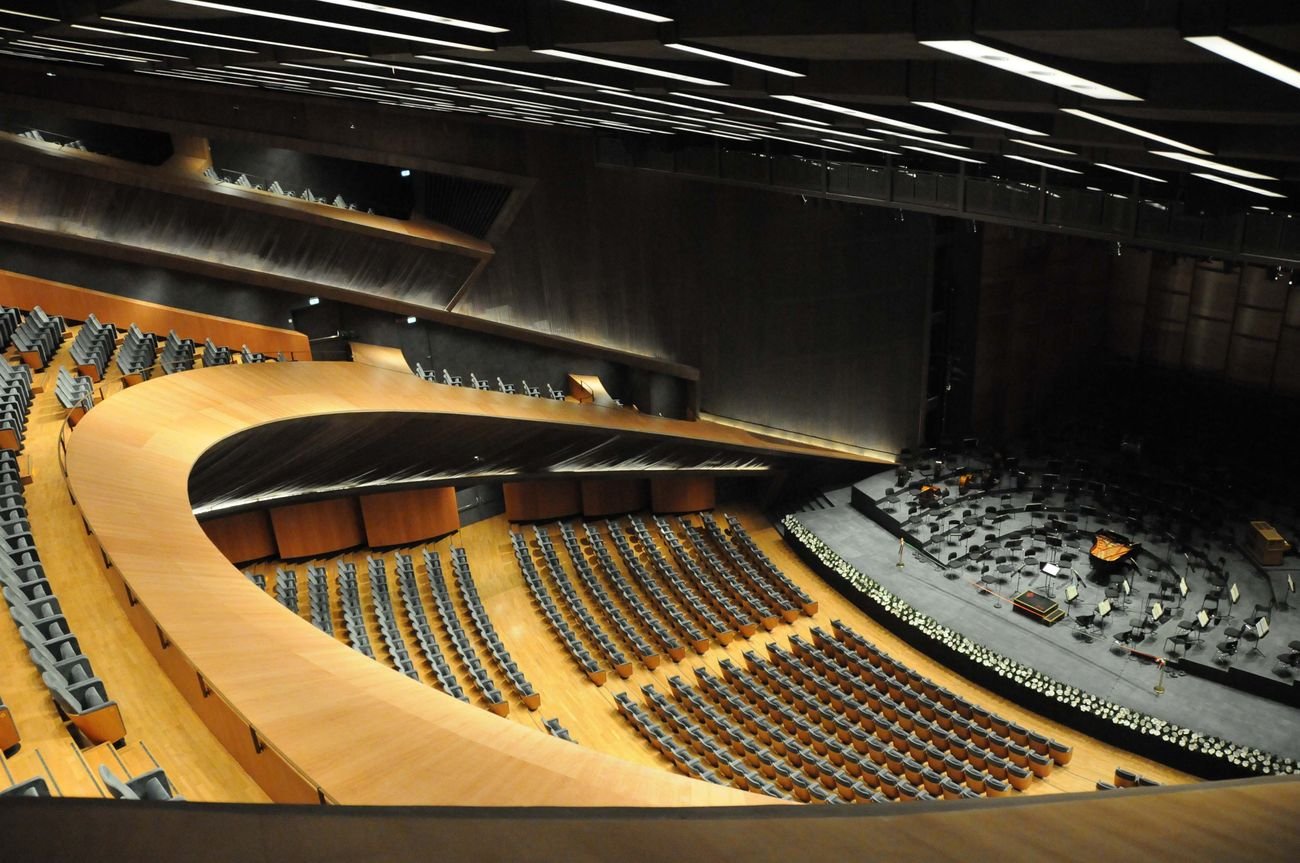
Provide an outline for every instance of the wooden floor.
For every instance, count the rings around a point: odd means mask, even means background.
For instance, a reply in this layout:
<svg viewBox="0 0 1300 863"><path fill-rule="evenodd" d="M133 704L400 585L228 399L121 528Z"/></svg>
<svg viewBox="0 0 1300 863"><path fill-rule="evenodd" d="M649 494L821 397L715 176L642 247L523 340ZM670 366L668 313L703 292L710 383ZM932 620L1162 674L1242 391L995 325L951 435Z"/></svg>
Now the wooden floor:
<svg viewBox="0 0 1300 863"><path fill-rule="evenodd" d="M24 451L31 458L34 481L25 488L30 524L46 574L78 639L111 698L119 702L126 727L128 746L119 753L130 769L137 772L153 765L137 743L142 740L183 796L194 801L266 802L268 798L222 747L178 693L129 625L102 574L102 563L67 492L58 459L58 438L66 413L56 401L52 376L60 364L71 365L68 353L75 329L52 361L47 390L34 396ZM100 790L87 776L74 743L60 720L49 695L11 620L0 621L0 692L11 709L22 737L22 748L8 763L17 780L45 774L37 754L38 750L65 796L99 796ZM84 754L93 769L102 761L122 775L106 745ZM106 380L106 393L120 389L116 367Z"/></svg>
<svg viewBox="0 0 1300 863"><path fill-rule="evenodd" d="M729 507L769 556L819 603L818 615L734 641L726 647L713 646L702 656L690 653L678 664L667 658L653 671L636 662L632 676L624 681L611 672L605 686L594 686L579 670L533 604L514 559L504 515L478 523L427 547L438 549L446 565L452 544L466 547L478 591L507 648L542 697L540 710L531 712L498 680L511 706L508 719L543 731L542 718L557 717L578 743L630 761L672 771L671 765L630 728L614 709L614 694L627 691L640 703L642 686L652 684L663 694L671 694L670 677L679 674L694 684L693 669L702 666L719 674L719 661L725 656L744 667L743 653L751 649L766 657L765 644L774 641L787 648L790 634L807 636L814 625L830 630L830 620L840 619L903 662L976 703L1030 728L1074 746L1074 756L1069 766L1056 768L1046 780L1035 780L1026 794L1093 791L1098 780L1111 780L1118 765L1165 784L1194 782L1194 777L1095 740L1025 710L953 674L880 627L802 564L763 517L750 507ZM307 617L305 573L308 562L327 566L337 635L343 639L335 583L337 561L353 561L364 583L366 550L323 559L289 564L263 563L245 569L267 576L269 591L277 564L297 570L302 616ZM430 606L426 608L443 650L468 693L467 679L446 642ZM374 620L369 618L370 636L380 662L387 662ZM376 555L386 558L390 594L397 598L391 549ZM413 553L422 586L424 576L418 546L400 550ZM408 649L416 643L399 609ZM449 577L448 582L464 619L464 606ZM431 679L422 658L416 661L424 679ZM486 655L476 635L473 639L486 660ZM558 530L550 534L559 547ZM589 598L587 607L599 616ZM363 585L363 606L368 599ZM523 529L531 541L531 528Z"/></svg>

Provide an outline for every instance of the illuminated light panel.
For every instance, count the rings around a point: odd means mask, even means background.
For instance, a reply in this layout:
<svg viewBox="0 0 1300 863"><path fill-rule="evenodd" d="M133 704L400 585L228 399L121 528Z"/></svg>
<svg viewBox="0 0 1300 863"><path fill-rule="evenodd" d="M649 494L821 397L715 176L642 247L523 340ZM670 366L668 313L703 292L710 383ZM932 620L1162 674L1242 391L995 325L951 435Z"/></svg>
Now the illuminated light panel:
<svg viewBox="0 0 1300 863"><path fill-rule="evenodd" d="M619 90L601 89L597 92L608 95L614 95L639 101L643 101L701 113L721 116L723 112L705 108L673 102L666 100L634 94Z"/></svg>
<svg viewBox="0 0 1300 863"><path fill-rule="evenodd" d="M1236 188L1254 193L1276 198L1285 198L1286 196L1280 193L1236 181L1228 178L1206 173L1194 172L1192 175L1198 177Z"/></svg>
<svg viewBox="0 0 1300 863"><path fill-rule="evenodd" d="M1058 165L1022 156L1010 154L1005 154L1005 158L1027 163L1053 170L1075 174L1082 174L1083 172L1079 170Z"/></svg>
<svg viewBox="0 0 1300 863"><path fill-rule="evenodd" d="M1183 38L1189 42L1259 73L1266 75L1293 87L1300 88L1300 71L1252 50L1221 36L1195 36Z"/></svg>
<svg viewBox="0 0 1300 863"><path fill-rule="evenodd" d="M193 74L188 74L178 71L165 71L136 69L137 73L165 77L196 82L209 83L251 88L256 86L252 84L206 76L201 76Z"/></svg>
<svg viewBox="0 0 1300 863"><path fill-rule="evenodd" d="M696 46L682 43L664 43L665 47L751 68L783 76L801 78L806 76L802 73L783 68Z"/></svg>
<svg viewBox="0 0 1300 863"><path fill-rule="evenodd" d="M109 34L117 36L191 46L245 54L257 54L258 51L208 43L203 43L171 38L150 35L80 24L72 24L72 29Z"/></svg>
<svg viewBox="0 0 1300 863"><path fill-rule="evenodd" d="M810 119L762 108L747 105L740 103L725 101L684 92L673 91L673 95L682 98L686 98L733 108L744 111L764 114L815 125L829 127L829 123Z"/></svg>
<svg viewBox="0 0 1300 863"><path fill-rule="evenodd" d="M487 95L450 88L442 90L431 90L421 87L416 87L417 92L426 93L433 95L447 95L449 90L465 98L504 104L522 105L552 112L560 111L572 113L577 110L566 107L549 105L504 97Z"/></svg>
<svg viewBox="0 0 1300 863"><path fill-rule="evenodd" d="M25 33L25 31L21 29L2 26L0 26L0 32Z"/></svg>
<svg viewBox="0 0 1300 863"><path fill-rule="evenodd" d="M1047 151L1065 155L1078 155L1078 153L1073 151L1029 140L1021 139L1009 139L1011 142L1028 146Z"/></svg>
<svg viewBox="0 0 1300 863"><path fill-rule="evenodd" d="M1013 54L969 40L921 40L923 45L1048 84L1097 99L1121 101L1143 101L1139 97Z"/></svg>
<svg viewBox="0 0 1300 863"><path fill-rule="evenodd" d="M1276 181L1278 178L1243 169L1206 159L1186 154L1168 151L1151 151L1153 155L1184 162L1224 173L1249 179Z"/></svg>
<svg viewBox="0 0 1300 863"><path fill-rule="evenodd" d="M665 78L705 86L728 86L725 82L715 81L620 61L558 49L535 49L535 53L615 68L627 71Z"/></svg>
<svg viewBox="0 0 1300 863"><path fill-rule="evenodd" d="M1160 183L1166 183L1167 181L1161 178L1132 170L1104 163L1095 163L1095 166L1108 170Z"/></svg>
<svg viewBox="0 0 1300 863"><path fill-rule="evenodd" d="M725 119L709 118L703 118L701 122L731 127L757 132L773 132L780 131L775 128Z"/></svg>
<svg viewBox="0 0 1300 863"><path fill-rule="evenodd" d="M28 48L102 58L120 60L137 63L157 63L163 61L159 60L114 53L102 50L90 50L78 48L61 46L24 40L16 40L11 44Z"/></svg>
<svg viewBox="0 0 1300 863"><path fill-rule="evenodd" d="M903 149L926 153L931 155L974 164L986 164L980 160L951 153L929 149L912 145L902 145Z"/></svg>
<svg viewBox="0 0 1300 863"><path fill-rule="evenodd" d="M303 24L379 36L401 40L476 51L488 51L493 50L479 46L445 40L418 36L336 22L322 21L304 17L213 2L206 0L167 0L169 2L216 10L286 21Z"/></svg>
<svg viewBox="0 0 1300 863"><path fill-rule="evenodd" d="M902 155L898 152L862 144L834 139L825 138L821 140L831 143L858 149L876 152L888 155L895 156Z"/></svg>
<svg viewBox="0 0 1300 863"><path fill-rule="evenodd" d="M529 90L527 95L538 97L545 97L568 101L599 105L604 107L615 108L658 116L669 116L664 112L631 106L583 97L574 96L543 90Z"/></svg>
<svg viewBox="0 0 1300 863"><path fill-rule="evenodd" d="M530 90L539 89L526 85L519 85L493 79L488 79L448 72L442 72L434 70L374 61L363 59L349 59L345 62L377 68L428 75L433 77L450 78L513 88L521 88L526 87ZM342 72L346 74L356 74L354 73Z"/></svg>
<svg viewBox="0 0 1300 863"><path fill-rule="evenodd" d="M103 67L103 63L60 57L53 57L36 53L0 49L0 54L25 58L34 59L51 62L56 62Z"/></svg>
<svg viewBox="0 0 1300 863"><path fill-rule="evenodd" d="M773 98L807 106L835 112L855 117L927 134L944 134L942 131L899 121L886 117L804 97L792 95L774 95Z"/></svg>
<svg viewBox="0 0 1300 863"><path fill-rule="evenodd" d="M123 48L119 46L73 40L62 39L38 35L34 35L29 38L44 43L69 45L97 50L106 50L116 52L128 52L132 54L152 56L173 59L190 60L186 56L149 51L133 48Z"/></svg>
<svg viewBox="0 0 1300 863"><path fill-rule="evenodd" d="M676 126L672 128L682 131L707 135L715 137L734 140L747 141L751 142L757 140L755 137L745 136L699 128L694 128Z"/></svg>
<svg viewBox="0 0 1300 863"><path fill-rule="evenodd" d="M357 0L314 0L316 2L373 12L475 31L496 34L508 32L506 28L416 11Z"/></svg>
<svg viewBox="0 0 1300 863"><path fill-rule="evenodd" d="M883 138L858 134L835 129L817 129L814 127L802 127L810 130L833 135L840 137L844 137L862 141L879 142L883 141ZM795 125L793 124L782 124L785 125Z"/></svg>
<svg viewBox="0 0 1300 863"><path fill-rule="evenodd" d="M605 2L601 0L560 0L566 2L625 16L656 23L669 23L674 19L660 15L613 3Z"/></svg>
<svg viewBox="0 0 1300 863"><path fill-rule="evenodd" d="M1046 136L1046 133L1031 129L983 115L934 102L922 101L915 101L911 104L967 119L984 124L1032 136Z"/></svg>
<svg viewBox="0 0 1300 863"><path fill-rule="evenodd" d="M936 140L887 129L876 128L872 128L868 130L892 137L917 141L929 145L942 147L947 149L962 150L969 150L972 148L949 142Z"/></svg>
<svg viewBox="0 0 1300 863"><path fill-rule="evenodd" d="M266 46L283 47L348 57L363 57L364 55L332 49L266 40L205 31L110 16L101 16L99 20L132 26L176 32L206 37L253 43Z"/></svg>
<svg viewBox="0 0 1300 863"><path fill-rule="evenodd" d="M421 59L439 63L465 66L500 72L506 74L542 79L620 92L624 92L622 88L559 76L515 69L507 67L431 55L417 55L417 59Z"/></svg>
<svg viewBox="0 0 1300 863"><path fill-rule="evenodd" d="M783 137L765 133L756 133L761 137L815 148L825 150L833 150L839 152L852 152L841 147L833 146L814 141L808 141Z"/></svg>
<svg viewBox="0 0 1300 863"><path fill-rule="evenodd" d="M59 22L61 19L54 17L8 9L6 8L0 8L0 13L21 17L52 22Z"/></svg>
<svg viewBox="0 0 1300 863"><path fill-rule="evenodd" d="M1080 109L1066 108L1062 112L1123 131L1199 155L1213 155L1207 151L1137 128L1103 116L1094 114Z"/></svg>

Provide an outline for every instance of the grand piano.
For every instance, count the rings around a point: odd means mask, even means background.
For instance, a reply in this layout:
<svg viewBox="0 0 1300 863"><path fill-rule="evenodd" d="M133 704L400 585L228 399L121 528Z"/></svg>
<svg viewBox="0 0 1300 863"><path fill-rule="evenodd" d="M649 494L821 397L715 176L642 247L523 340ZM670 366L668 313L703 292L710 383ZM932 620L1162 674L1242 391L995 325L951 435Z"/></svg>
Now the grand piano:
<svg viewBox="0 0 1300 863"><path fill-rule="evenodd" d="M1108 576L1133 557L1141 549L1141 544L1133 541L1121 534L1109 531L1099 531L1095 536L1090 555L1094 571L1101 575Z"/></svg>

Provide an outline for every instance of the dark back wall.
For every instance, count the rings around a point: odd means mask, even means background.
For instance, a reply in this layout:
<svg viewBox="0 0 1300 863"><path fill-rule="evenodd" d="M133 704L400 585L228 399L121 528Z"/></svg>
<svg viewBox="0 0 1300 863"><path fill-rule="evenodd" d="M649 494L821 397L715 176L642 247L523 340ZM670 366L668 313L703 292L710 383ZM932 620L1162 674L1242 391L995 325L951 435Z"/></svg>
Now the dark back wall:
<svg viewBox="0 0 1300 863"><path fill-rule="evenodd" d="M489 267L457 310L487 318L697 366L701 371L700 400L704 412L889 452L911 445L918 435L925 364L925 325L933 256L934 220L910 214L900 222L893 212L655 174L595 167L591 152L545 133L529 134L523 149L527 164L509 166L538 180Z"/></svg>

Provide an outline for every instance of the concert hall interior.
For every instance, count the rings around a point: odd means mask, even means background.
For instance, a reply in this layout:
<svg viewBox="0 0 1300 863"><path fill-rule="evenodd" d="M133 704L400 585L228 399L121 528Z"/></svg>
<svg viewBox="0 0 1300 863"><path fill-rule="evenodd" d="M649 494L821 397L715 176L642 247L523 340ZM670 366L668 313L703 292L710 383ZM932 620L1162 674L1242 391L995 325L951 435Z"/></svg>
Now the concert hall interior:
<svg viewBox="0 0 1300 863"><path fill-rule="evenodd" d="M417 859L443 853L469 860L744 859L1279 859L1300 848L1300 490L1300 210L1300 5L1273 0L679 2L675 0L0 0L0 593L0 859L30 861Z"/></svg>

